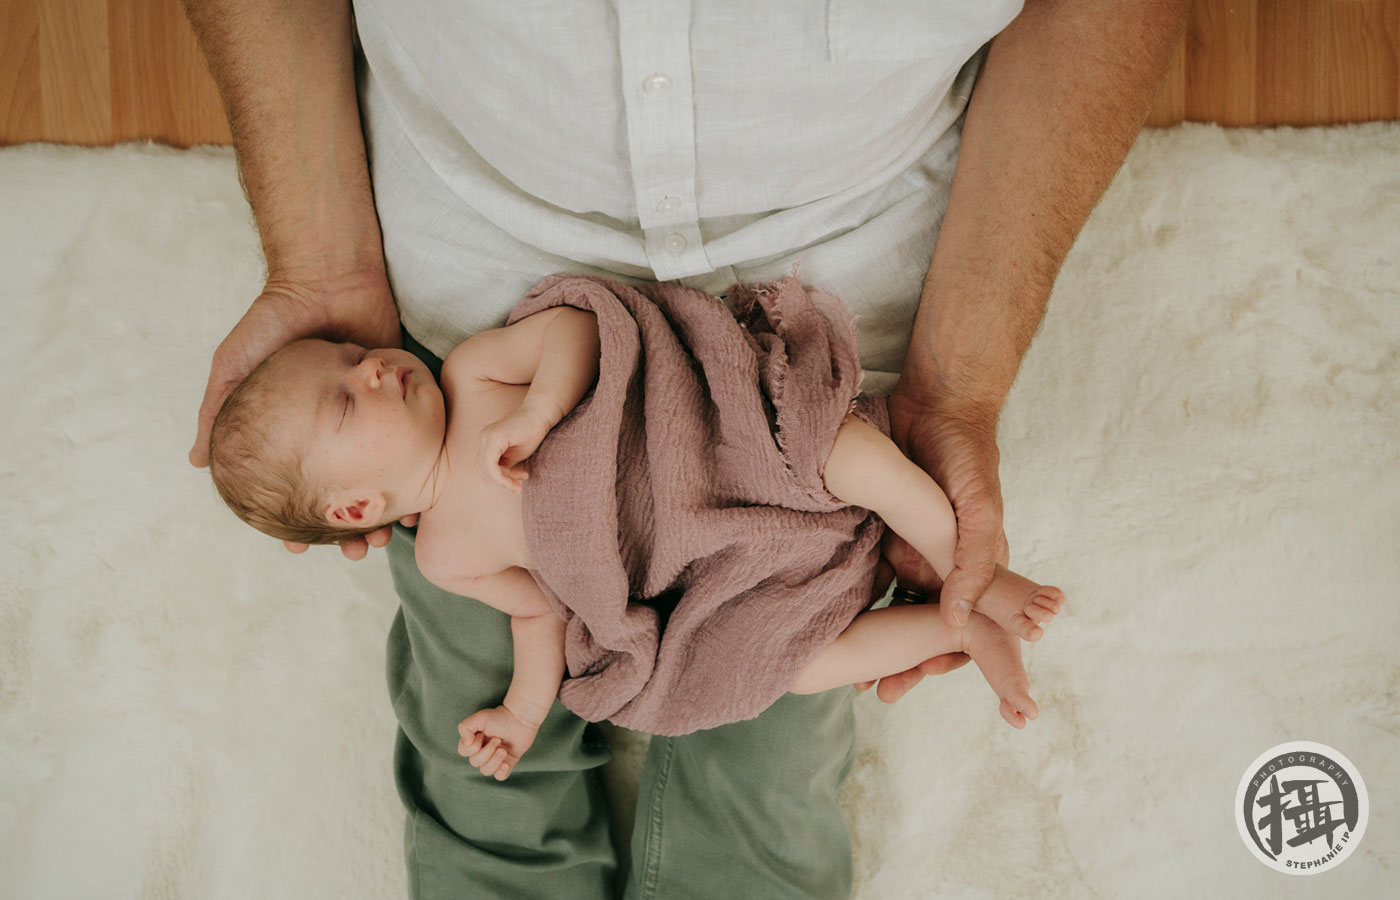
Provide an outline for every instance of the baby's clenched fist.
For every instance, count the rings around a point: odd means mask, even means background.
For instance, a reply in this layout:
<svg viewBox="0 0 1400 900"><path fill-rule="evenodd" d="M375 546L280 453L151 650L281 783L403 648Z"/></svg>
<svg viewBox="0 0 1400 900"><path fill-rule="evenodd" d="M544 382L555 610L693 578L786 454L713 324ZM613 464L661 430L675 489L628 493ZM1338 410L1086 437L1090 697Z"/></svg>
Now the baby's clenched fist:
<svg viewBox="0 0 1400 900"><path fill-rule="evenodd" d="M505 706L480 710L458 724L460 737L458 752L485 775L503 782L515 768L520 758L532 744L538 728L521 720Z"/></svg>

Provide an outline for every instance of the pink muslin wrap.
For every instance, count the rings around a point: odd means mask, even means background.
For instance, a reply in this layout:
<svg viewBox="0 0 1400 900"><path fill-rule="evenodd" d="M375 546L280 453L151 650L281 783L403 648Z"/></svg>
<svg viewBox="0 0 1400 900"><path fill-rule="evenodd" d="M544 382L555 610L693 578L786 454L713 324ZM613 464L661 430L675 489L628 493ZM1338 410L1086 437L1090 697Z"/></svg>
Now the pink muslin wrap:
<svg viewBox="0 0 1400 900"><path fill-rule="evenodd" d="M847 411L889 434L884 397L859 395L861 377L854 317L840 298L802 287L795 275L774 284L730 288L731 310L709 294L675 284L629 285L593 276L557 275L542 280L512 311L509 322L560 304L594 311L601 335L600 373L592 391L552 430L526 464L530 477L523 488L524 529L535 581L567 625L561 702L582 717L655 734L677 735L755 717L785 693L801 669L869 605L884 524L873 512L842 502L825 489L821 473Z"/></svg>

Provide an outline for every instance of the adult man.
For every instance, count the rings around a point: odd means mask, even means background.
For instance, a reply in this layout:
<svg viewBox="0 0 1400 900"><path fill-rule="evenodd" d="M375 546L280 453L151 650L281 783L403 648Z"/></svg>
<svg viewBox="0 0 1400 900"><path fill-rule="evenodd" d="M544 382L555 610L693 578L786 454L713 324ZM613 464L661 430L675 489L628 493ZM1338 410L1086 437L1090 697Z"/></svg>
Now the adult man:
<svg viewBox="0 0 1400 900"><path fill-rule="evenodd" d="M469 13L360 0L353 22L345 0L288 4L185 0L222 92L269 268L267 288L216 351L191 462L205 464L209 423L230 389L275 348L311 333L378 346L398 345L400 321L427 360L479 329L498 326L523 291L558 270L673 280L719 294L730 282L776 280L800 260L802 280L841 295L859 314L867 391L887 392L896 443L945 487L959 516L957 563L940 596L963 619L1007 554L997 473L996 421L1065 255L1141 126L1183 21L1183 0L981 4L786 0L764 3L483 4ZM523 766L502 786L480 777L454 752L461 715L499 700L509 677L508 627L500 615L432 589L413 566L412 532L396 527L388 553L403 607L389 639L389 680L401 726L395 774L410 817L405 836L410 886L416 896L609 897L616 865L595 770L608 753L591 729L557 704ZM784 699L755 720L676 739L653 739L640 792L628 897L845 897L851 888L849 838L835 799L853 748L849 690ZM902 583L933 586L937 578L898 543L886 552ZM882 699L894 700L924 675L954 668L966 659L937 659L880 685ZM358 104L350 49L355 26L367 61Z"/></svg>

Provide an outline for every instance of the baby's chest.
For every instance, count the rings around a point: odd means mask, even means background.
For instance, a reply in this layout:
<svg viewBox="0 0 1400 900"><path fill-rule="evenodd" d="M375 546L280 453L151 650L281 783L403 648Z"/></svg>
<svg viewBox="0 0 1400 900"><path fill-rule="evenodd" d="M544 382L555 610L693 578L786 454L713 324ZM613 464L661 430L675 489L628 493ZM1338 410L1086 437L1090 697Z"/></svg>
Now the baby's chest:
<svg viewBox="0 0 1400 900"><path fill-rule="evenodd" d="M454 398L447 439L448 451L454 470L452 489L439 504L428 539L457 556L463 567L475 575L492 574L513 566L529 567L525 544L521 495L482 477L481 438L484 428L516 409L528 389L528 385L501 385Z"/></svg>

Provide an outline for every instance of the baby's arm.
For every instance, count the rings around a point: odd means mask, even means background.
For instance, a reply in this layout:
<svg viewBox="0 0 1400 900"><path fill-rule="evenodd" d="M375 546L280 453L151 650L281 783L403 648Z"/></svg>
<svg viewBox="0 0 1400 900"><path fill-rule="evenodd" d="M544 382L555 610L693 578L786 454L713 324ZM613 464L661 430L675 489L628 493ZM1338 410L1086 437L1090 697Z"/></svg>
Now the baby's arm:
<svg viewBox="0 0 1400 900"><path fill-rule="evenodd" d="M487 476L518 493L527 474L518 464L532 455L549 431L577 405L597 379L600 364L601 342L595 313L574 307L560 305L528 316L510 326L481 332L469 338L452 351L444 365L443 380L490 385L499 384L530 385L517 409L482 430L481 464Z"/></svg>
<svg viewBox="0 0 1400 900"><path fill-rule="evenodd" d="M596 315L590 311L570 306L556 306L528 316L509 326L478 332L452 351L444 364L444 379L466 377L489 382L529 386L521 406L537 411L553 426L573 409L596 380L599 371L601 346Z"/></svg>
<svg viewBox="0 0 1400 900"><path fill-rule="evenodd" d="M511 617L514 663L514 674L503 704L519 721L536 730L544 720L557 696L565 668L564 642L565 624L551 609L541 614L528 617L517 615Z"/></svg>
<svg viewBox="0 0 1400 900"><path fill-rule="evenodd" d="M565 623L554 613L530 575L522 568L517 567L464 584L466 594L510 614L514 652L514 674L502 706L481 710L459 723L459 752L486 775L505 780L532 743L556 696L565 670L564 649Z"/></svg>

